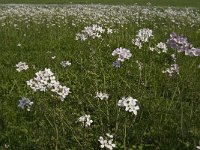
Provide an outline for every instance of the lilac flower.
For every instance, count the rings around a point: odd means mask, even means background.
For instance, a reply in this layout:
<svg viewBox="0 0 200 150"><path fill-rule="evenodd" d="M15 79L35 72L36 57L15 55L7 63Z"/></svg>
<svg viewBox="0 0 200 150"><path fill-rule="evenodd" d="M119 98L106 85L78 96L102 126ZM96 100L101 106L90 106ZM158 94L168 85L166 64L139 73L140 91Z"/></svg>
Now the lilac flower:
<svg viewBox="0 0 200 150"><path fill-rule="evenodd" d="M185 50L185 55L194 56L200 56L200 49L192 47L191 49Z"/></svg>
<svg viewBox="0 0 200 150"><path fill-rule="evenodd" d="M19 101L18 107L21 107L23 110L26 106L27 107L27 111L30 111L31 105L32 107L33 102L30 101L30 99L24 97L20 100Z"/></svg>
<svg viewBox="0 0 200 150"><path fill-rule="evenodd" d="M125 59L131 59L129 58L133 55L130 53L130 50L120 47L120 48L115 49L112 53L113 56L117 56L116 55L118 56L117 61L123 62Z"/></svg>
<svg viewBox="0 0 200 150"><path fill-rule="evenodd" d="M170 36L170 37L167 41L167 43L170 47L175 49L179 51L177 52L184 52L184 51L189 49L193 47L192 46L187 40L188 39L182 36L178 36L176 33L172 33Z"/></svg>
<svg viewBox="0 0 200 150"><path fill-rule="evenodd" d="M113 67L119 68L121 65L121 61L115 60L117 61L113 62Z"/></svg>

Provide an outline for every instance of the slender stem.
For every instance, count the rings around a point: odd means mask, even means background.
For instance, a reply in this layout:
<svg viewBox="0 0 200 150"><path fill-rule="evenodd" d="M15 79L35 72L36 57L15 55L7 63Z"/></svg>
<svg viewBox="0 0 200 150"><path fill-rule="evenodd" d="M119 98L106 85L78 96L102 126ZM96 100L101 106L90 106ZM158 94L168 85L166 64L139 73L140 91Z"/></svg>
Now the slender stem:
<svg viewBox="0 0 200 150"><path fill-rule="evenodd" d="M124 130L124 135L123 144L124 150L126 150L126 143L127 129L127 125L126 127L127 123L127 119L125 119Z"/></svg>
<svg viewBox="0 0 200 150"><path fill-rule="evenodd" d="M107 108L109 108L108 104L108 100L106 100L106 103L107 107L106 105L107 117L107 125L109 133L110 131L110 127L109 129L110 124L109 115L109 109Z"/></svg>

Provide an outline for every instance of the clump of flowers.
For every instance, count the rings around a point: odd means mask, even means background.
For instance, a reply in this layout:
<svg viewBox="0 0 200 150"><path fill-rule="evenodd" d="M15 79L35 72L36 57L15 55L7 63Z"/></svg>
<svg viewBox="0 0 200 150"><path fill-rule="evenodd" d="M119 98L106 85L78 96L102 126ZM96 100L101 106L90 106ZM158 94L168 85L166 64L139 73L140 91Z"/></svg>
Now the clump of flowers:
<svg viewBox="0 0 200 150"><path fill-rule="evenodd" d="M109 96L108 94L100 92L96 92L96 97L94 98L99 98L101 100L105 100L103 99L107 100Z"/></svg>
<svg viewBox="0 0 200 150"><path fill-rule="evenodd" d="M94 24L92 26L88 26L84 28L85 29L80 32L82 33L77 33L76 36L76 40L80 40L79 39L82 41L84 41L91 37L93 39L102 37L101 36L101 34L105 32L105 28L104 30L101 26ZM111 32L110 29L109 32Z"/></svg>
<svg viewBox="0 0 200 150"><path fill-rule="evenodd" d="M175 33L171 33L173 34L170 34L170 37L167 41L167 43L170 47L175 49L179 51L177 52L184 52L184 51L189 49L192 48L192 45L188 42L186 37L180 36Z"/></svg>
<svg viewBox="0 0 200 150"><path fill-rule="evenodd" d="M142 43L144 43L148 42L150 37L153 37L153 31L147 28L143 28L145 29L141 29L137 32L139 33L137 34L135 39L132 39L132 43L136 46L139 47L140 50L142 47Z"/></svg>
<svg viewBox="0 0 200 150"><path fill-rule="evenodd" d="M192 44L188 42L187 38L182 36L177 35L176 33L172 33L171 35L170 33L170 37L167 41L167 43L170 47L175 49L179 52L183 52L186 54L184 55L195 56L200 56L200 49L196 48L194 48Z"/></svg>
<svg viewBox="0 0 200 150"><path fill-rule="evenodd" d="M66 67L71 65L72 64L68 61L63 61L59 64L63 67L66 68Z"/></svg>
<svg viewBox="0 0 200 150"><path fill-rule="evenodd" d="M108 133L107 133L105 138L104 139L101 135L98 140L99 141L101 145L99 146L102 148L106 148L110 150L114 150L112 149L116 147L115 143L114 145L113 142L113 135L112 135Z"/></svg>
<svg viewBox="0 0 200 150"><path fill-rule="evenodd" d="M23 71L21 70L26 70L30 67L24 62L20 62L16 64L17 69L15 69L19 72Z"/></svg>
<svg viewBox="0 0 200 150"><path fill-rule="evenodd" d="M56 78L53 73L50 69L45 68L45 70L44 71L40 71L36 73L36 77L27 81L27 85L30 86L31 89L33 89L33 91L37 91L37 90L46 92L44 91L51 90L53 92L57 93L59 96L62 102L64 100L66 96L70 93L70 89L68 87L60 85L59 81L56 80Z"/></svg>
<svg viewBox="0 0 200 150"><path fill-rule="evenodd" d="M30 99L24 97L20 100L19 101L18 107L21 107L23 110L26 106L28 112L29 110L30 112L30 109L33 104L34 103L30 101Z"/></svg>
<svg viewBox="0 0 200 150"><path fill-rule="evenodd" d="M168 51L167 46L165 43L161 42L157 44L155 48L151 47L150 48L151 51L155 51L160 54L161 52L166 53L167 53L167 49Z"/></svg>
<svg viewBox="0 0 200 150"><path fill-rule="evenodd" d="M192 47L192 48L185 51L185 55L194 56L200 56L200 49Z"/></svg>
<svg viewBox="0 0 200 150"><path fill-rule="evenodd" d="M84 115L80 117L79 118L77 121L82 123L83 126L87 127L91 125L91 123L92 123L94 122L90 119L90 115Z"/></svg>
<svg viewBox="0 0 200 150"><path fill-rule="evenodd" d="M123 63L125 60L126 59L130 59L130 58L132 55L130 51L131 50L129 50L121 47L116 49L112 52L112 56L118 56L117 60L113 63L113 66L116 67L120 67L122 61Z"/></svg>
<svg viewBox="0 0 200 150"><path fill-rule="evenodd" d="M132 112L136 115L137 115L137 111L139 110L139 106L137 104L137 100L132 98L133 97L126 97L128 98L123 97L122 99L118 101L118 106L123 107L125 107L125 111Z"/></svg>
<svg viewBox="0 0 200 150"><path fill-rule="evenodd" d="M173 76L175 74L179 74L179 68L178 64L172 64L170 68L166 68L168 69L162 71L162 73L165 73L169 75L169 76Z"/></svg>

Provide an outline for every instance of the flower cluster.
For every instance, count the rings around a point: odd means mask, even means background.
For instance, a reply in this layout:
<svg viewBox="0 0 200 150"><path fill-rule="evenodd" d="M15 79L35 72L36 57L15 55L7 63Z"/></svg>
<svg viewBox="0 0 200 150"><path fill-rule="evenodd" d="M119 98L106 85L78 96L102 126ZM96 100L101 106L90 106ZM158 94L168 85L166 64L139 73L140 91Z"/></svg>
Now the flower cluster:
<svg viewBox="0 0 200 150"><path fill-rule="evenodd" d="M101 27L101 26L94 24L92 26L88 26L84 28L85 29L80 32L82 33L77 33L76 36L76 40L80 40L79 39L82 41L83 41L87 40L90 36L92 39L99 38L100 38L102 33L106 32L104 31L106 30ZM111 32L111 30L108 31Z"/></svg>
<svg viewBox="0 0 200 150"><path fill-rule="evenodd" d="M176 49L179 52L183 52L186 54L184 55L195 56L200 56L200 49L196 48L194 48L192 44L189 43L186 37L180 36L175 33L171 33L173 34L170 34L170 38L167 40L167 44L172 48Z"/></svg>
<svg viewBox="0 0 200 150"><path fill-rule="evenodd" d="M194 56L200 56L200 49L198 48L191 47L193 48L186 50L185 51L185 55Z"/></svg>
<svg viewBox="0 0 200 150"><path fill-rule="evenodd" d="M167 46L165 43L161 42L157 44L155 48L151 47L150 48L151 51L155 51L160 54L161 52L166 53L167 53L167 49L168 51Z"/></svg>
<svg viewBox="0 0 200 150"><path fill-rule="evenodd" d="M165 73L169 75L170 76L172 76L174 74L179 74L179 68L178 64L172 64L171 67L166 69L167 70L162 71L162 73Z"/></svg>
<svg viewBox="0 0 200 150"><path fill-rule="evenodd" d="M153 31L147 28L143 28L145 29L140 29L138 33L139 34L137 34L135 39L132 39L132 43L136 46L139 47L140 50L142 47L142 41L143 43L148 42L150 37L153 37Z"/></svg>
<svg viewBox="0 0 200 150"><path fill-rule="evenodd" d="M50 69L45 68L45 70L44 71L40 71L36 73L36 77L28 81L27 80L27 85L31 87L31 89L33 89L35 91L39 90L40 91L44 91L44 92L50 89L53 92L57 93L61 99L63 101L65 98L70 92L68 87L60 85L59 81L57 81L55 76L54 75L51 71Z"/></svg>
<svg viewBox="0 0 200 150"><path fill-rule="evenodd" d="M131 112L133 112L136 116L137 114L138 109L139 111L139 106L137 104L137 100L132 98L133 97L126 97L128 98L123 97L122 99L118 101L118 106L122 107L126 107L125 110Z"/></svg>
<svg viewBox="0 0 200 150"><path fill-rule="evenodd" d="M112 56L118 56L117 60L113 63L113 66L116 67L120 67L121 62L124 62L125 59L130 59L130 58L132 55L130 51L131 50L129 50L121 47L116 49L112 52Z"/></svg>
<svg viewBox="0 0 200 150"><path fill-rule="evenodd" d="M79 116L78 122L80 122L84 125L83 126L87 127L91 125L91 123L93 123L92 119L91 121L90 119L90 115L84 115L80 117Z"/></svg>
<svg viewBox="0 0 200 150"><path fill-rule="evenodd" d="M94 98L99 98L101 100L105 100L103 99L107 100L109 96L108 94L100 92L96 92L96 97Z"/></svg>
<svg viewBox="0 0 200 150"><path fill-rule="evenodd" d="M23 70L27 70L29 68L27 64L24 62L18 62L20 63L16 64L17 69L15 69L19 72L21 72Z"/></svg>
<svg viewBox="0 0 200 150"><path fill-rule="evenodd" d="M63 61L59 64L63 67L66 68L66 67L71 65L72 64L68 61Z"/></svg>
<svg viewBox="0 0 200 150"><path fill-rule="evenodd" d="M30 99L24 97L20 100L19 101L18 107L21 107L23 110L26 106L27 107L27 111L30 111L31 105L32 107L33 102L30 101Z"/></svg>
<svg viewBox="0 0 200 150"><path fill-rule="evenodd" d="M167 43L170 47L175 49L179 51L177 52L184 52L184 51L189 49L192 48L192 45L188 42L186 37L180 36L175 33L171 33L173 34L170 34L170 37L167 41Z"/></svg>
<svg viewBox="0 0 200 150"><path fill-rule="evenodd" d="M100 147L102 148L106 148L110 150L114 150L112 149L116 147L115 143L114 145L113 142L113 135L111 135L108 133L107 132L105 140L102 136L100 136L98 141L100 142L101 146Z"/></svg>

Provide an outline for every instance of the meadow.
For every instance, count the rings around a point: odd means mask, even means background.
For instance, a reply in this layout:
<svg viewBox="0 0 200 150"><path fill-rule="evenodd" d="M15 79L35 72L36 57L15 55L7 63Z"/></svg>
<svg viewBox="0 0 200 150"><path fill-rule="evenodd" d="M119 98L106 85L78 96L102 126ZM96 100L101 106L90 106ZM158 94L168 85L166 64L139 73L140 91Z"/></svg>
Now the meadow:
<svg viewBox="0 0 200 150"><path fill-rule="evenodd" d="M23 150L63 149L70 150L96 150L100 149L139 150L153 150L157 149L164 150L185 150L200 149L200 116L200 58L200 11L195 8L178 8L130 5L76 4L52 6L48 5L0 5L0 126L0 149Z"/></svg>
<svg viewBox="0 0 200 150"><path fill-rule="evenodd" d="M190 1L184 0L122 0L124 1L120 0L0 0L0 4L23 4L21 3L30 4L101 4L118 5L133 5L137 3L139 5L145 5L150 3L151 5L156 6L164 6L181 7L196 7L200 8L200 1L198 0L188 0Z"/></svg>

